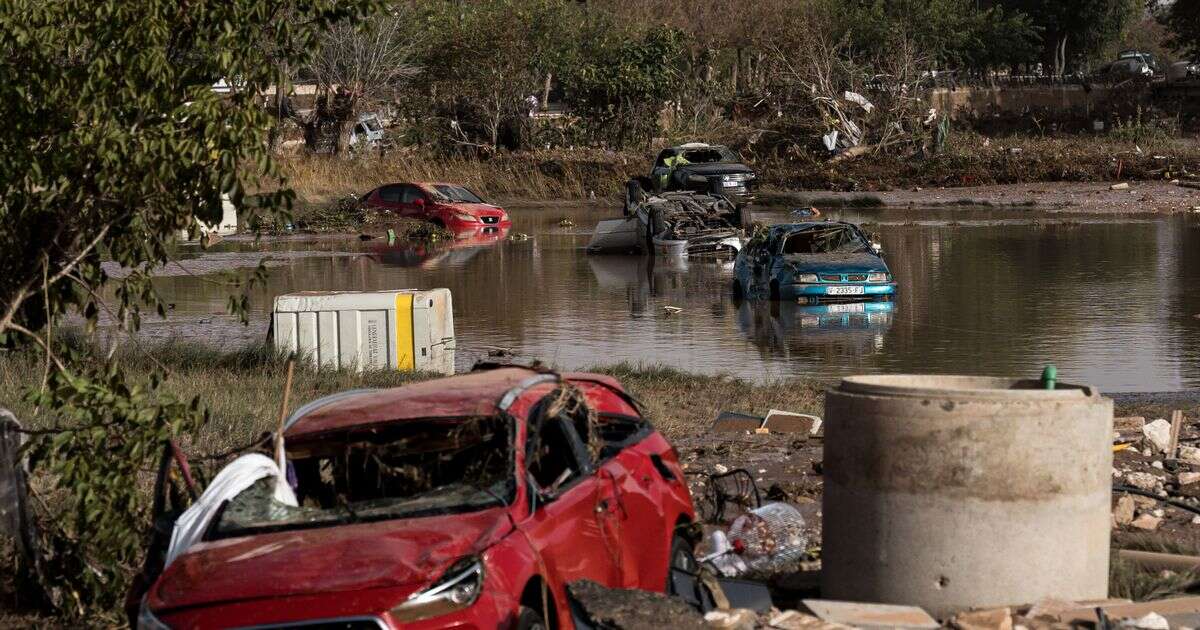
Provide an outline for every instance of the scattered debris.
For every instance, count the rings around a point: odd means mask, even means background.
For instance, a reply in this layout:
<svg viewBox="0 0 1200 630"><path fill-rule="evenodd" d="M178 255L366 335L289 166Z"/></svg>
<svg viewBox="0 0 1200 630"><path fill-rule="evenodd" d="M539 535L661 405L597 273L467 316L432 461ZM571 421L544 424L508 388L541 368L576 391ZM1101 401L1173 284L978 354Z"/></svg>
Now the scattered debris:
<svg viewBox="0 0 1200 630"><path fill-rule="evenodd" d="M1012 611L1008 608L964 612L957 615L951 620L949 625L959 630L1012 630L1013 626L1012 617Z"/></svg>
<svg viewBox="0 0 1200 630"><path fill-rule="evenodd" d="M571 218L567 217L562 217L557 221L556 225L561 228L568 228L575 227L575 222Z"/></svg>
<svg viewBox="0 0 1200 630"><path fill-rule="evenodd" d="M663 308L667 316L677 314L683 311L683 309L679 307L667 305L662 307Z"/></svg>
<svg viewBox="0 0 1200 630"><path fill-rule="evenodd" d="M1200 482L1200 472L1182 472L1178 474L1178 481L1181 486L1191 485Z"/></svg>
<svg viewBox="0 0 1200 630"><path fill-rule="evenodd" d="M576 628L616 628L634 630L658 630L669 627L694 628L703 627L705 622L700 613L681 599L654 592L632 589L610 589L590 580L580 580L567 584L568 595L575 606L571 606Z"/></svg>
<svg viewBox="0 0 1200 630"><path fill-rule="evenodd" d="M1141 618L1124 620L1118 624L1117 628L1127 628L1145 630L1170 630L1170 625L1167 619L1156 613L1151 612Z"/></svg>
<svg viewBox="0 0 1200 630"><path fill-rule="evenodd" d="M1134 499L1128 495L1122 495L1117 501L1113 511L1113 518L1115 525L1122 526L1126 526L1133 522L1135 515L1135 511L1136 505Z"/></svg>
<svg viewBox="0 0 1200 630"><path fill-rule="evenodd" d="M1159 489L1161 485L1161 478L1150 473L1137 471L1138 472L1131 472L1125 475L1125 479L1126 483L1133 487L1146 491L1155 491Z"/></svg>
<svg viewBox="0 0 1200 630"><path fill-rule="evenodd" d="M771 628L782 630L848 630L852 626L823 621L820 618L802 613L796 610L787 610L768 618L767 625Z"/></svg>
<svg viewBox="0 0 1200 630"><path fill-rule="evenodd" d="M1144 513L1133 520L1130 524L1132 527L1148 531L1153 531L1158 529L1163 520L1162 518L1149 513Z"/></svg>
<svg viewBox="0 0 1200 630"><path fill-rule="evenodd" d="M723 630L751 630L755 628L758 616L754 611L746 609L733 609L731 610L715 610L707 612L703 617L706 627Z"/></svg>
<svg viewBox="0 0 1200 630"><path fill-rule="evenodd" d="M1123 183L1114 184L1110 186L1110 190L1115 190L1113 191L1122 190L1126 190L1130 188L1129 183L1121 182Z"/></svg>
<svg viewBox="0 0 1200 630"><path fill-rule="evenodd" d="M1163 419L1158 419L1145 425L1142 430L1143 434L1155 448L1159 452L1166 453L1170 444L1170 440L1172 429L1172 424Z"/></svg>

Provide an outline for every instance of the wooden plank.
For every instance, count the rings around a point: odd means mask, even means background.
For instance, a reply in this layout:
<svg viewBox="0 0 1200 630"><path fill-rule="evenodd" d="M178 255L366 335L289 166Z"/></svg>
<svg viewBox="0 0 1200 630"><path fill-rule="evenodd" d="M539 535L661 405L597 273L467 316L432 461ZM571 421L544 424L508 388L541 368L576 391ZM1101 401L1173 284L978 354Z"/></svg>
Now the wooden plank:
<svg viewBox="0 0 1200 630"><path fill-rule="evenodd" d="M1183 421L1184 413L1180 410L1174 410L1171 415L1171 427L1169 437L1168 447L1166 455L1166 459L1175 459L1178 449L1178 443Z"/></svg>

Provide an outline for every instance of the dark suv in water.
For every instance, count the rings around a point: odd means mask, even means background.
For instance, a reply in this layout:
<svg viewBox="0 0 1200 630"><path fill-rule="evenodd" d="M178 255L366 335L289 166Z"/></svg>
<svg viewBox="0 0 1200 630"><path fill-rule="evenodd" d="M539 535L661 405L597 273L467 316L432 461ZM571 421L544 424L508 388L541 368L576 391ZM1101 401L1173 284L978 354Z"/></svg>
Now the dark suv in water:
<svg viewBox="0 0 1200 630"><path fill-rule="evenodd" d="M691 191L724 196L739 204L751 202L756 174L749 166L745 165L737 154L725 146L700 143L689 143L665 149L657 157L649 178L653 192L674 191Z"/></svg>

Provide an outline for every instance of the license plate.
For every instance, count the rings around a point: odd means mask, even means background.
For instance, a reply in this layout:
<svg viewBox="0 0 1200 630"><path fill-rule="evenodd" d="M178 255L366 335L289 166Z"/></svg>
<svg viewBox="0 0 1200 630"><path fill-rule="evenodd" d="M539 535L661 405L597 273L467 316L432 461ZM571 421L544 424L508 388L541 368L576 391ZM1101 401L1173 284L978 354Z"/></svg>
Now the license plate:
<svg viewBox="0 0 1200 630"><path fill-rule="evenodd" d="M724 181L722 185L726 188L732 188L740 186L742 182L734 181Z"/></svg>
<svg viewBox="0 0 1200 630"><path fill-rule="evenodd" d="M827 295L860 295L864 294L864 288L861 286L854 286L833 286L827 287L826 292Z"/></svg>
<svg viewBox="0 0 1200 630"><path fill-rule="evenodd" d="M865 304L861 303L852 303L848 304L833 304L827 305L828 312L832 314L851 313L860 313L865 312Z"/></svg>

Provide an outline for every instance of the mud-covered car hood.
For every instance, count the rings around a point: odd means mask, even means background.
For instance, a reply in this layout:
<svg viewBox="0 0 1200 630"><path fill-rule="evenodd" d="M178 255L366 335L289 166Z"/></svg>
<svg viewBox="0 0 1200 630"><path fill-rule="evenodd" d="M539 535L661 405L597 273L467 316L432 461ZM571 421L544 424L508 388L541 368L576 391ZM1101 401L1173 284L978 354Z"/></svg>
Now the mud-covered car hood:
<svg viewBox="0 0 1200 630"><path fill-rule="evenodd" d="M789 267L797 268L797 273L853 273L888 272L888 267L882 258L871 253L863 253L849 254L796 254L783 256L782 261Z"/></svg>
<svg viewBox="0 0 1200 630"><path fill-rule="evenodd" d="M435 579L458 558L480 552L509 533L513 527L504 508L494 508L473 513L364 523L272 533L200 543L172 563L148 593L149 608L157 612L195 606L321 593L334 593L410 585L417 587Z"/></svg>
<svg viewBox="0 0 1200 630"><path fill-rule="evenodd" d="M706 176L732 174L747 174L755 172L751 168L743 164L737 163L699 163L679 166L676 170L689 174L693 174Z"/></svg>

